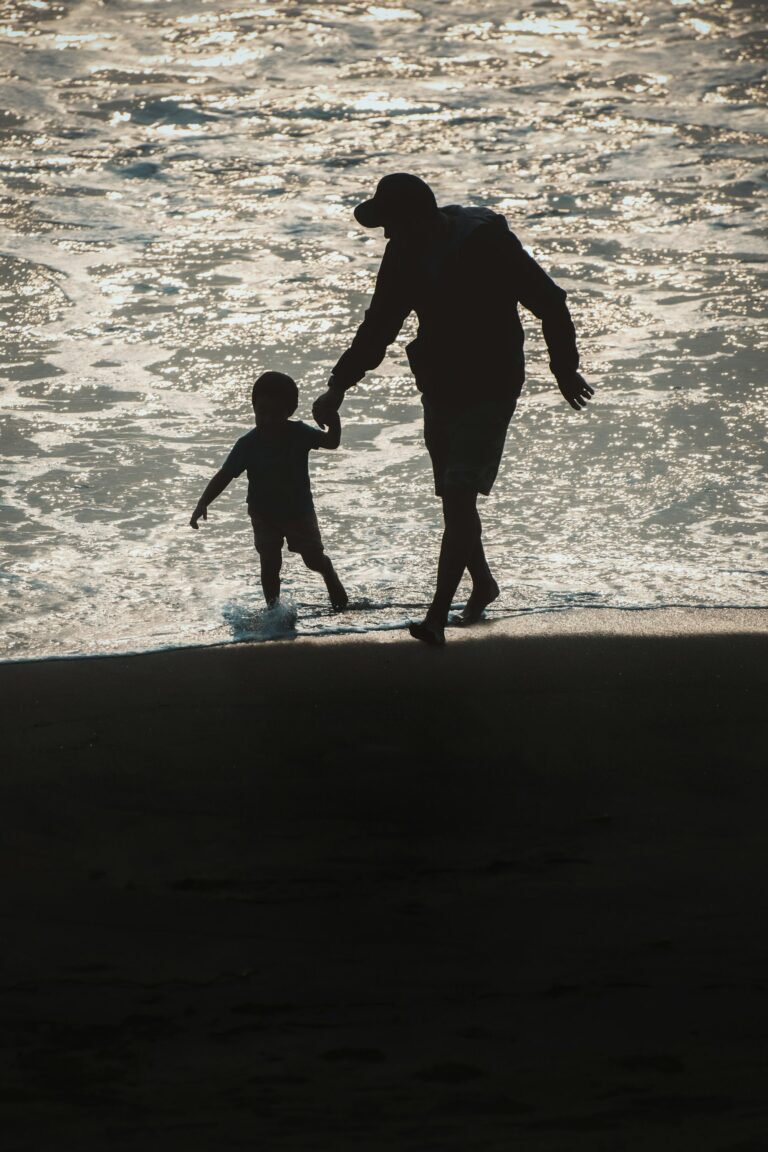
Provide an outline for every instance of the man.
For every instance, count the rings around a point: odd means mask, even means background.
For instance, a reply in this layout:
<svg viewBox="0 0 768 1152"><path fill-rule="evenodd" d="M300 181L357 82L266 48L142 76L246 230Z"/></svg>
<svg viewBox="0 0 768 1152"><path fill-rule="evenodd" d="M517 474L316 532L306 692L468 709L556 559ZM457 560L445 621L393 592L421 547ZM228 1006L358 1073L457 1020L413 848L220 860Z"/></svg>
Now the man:
<svg viewBox="0 0 768 1152"><path fill-rule="evenodd" d="M583 409L594 391L578 372L579 357L565 293L525 251L501 215L484 208L438 207L432 188L414 174L396 173L382 178L373 197L355 208L355 218L365 227L382 227L388 240L369 307L353 341L334 367L327 390L314 402L313 415L322 428L340 407L346 390L380 364L410 311L418 313L418 336L405 348L424 406L424 437L433 465L436 494L442 499L444 522L435 596L423 622L409 625L412 637L441 646L451 602L466 567L471 575L472 591L461 619L470 625L500 593L484 554L477 496L490 493L501 459L507 429L524 381L524 335L517 310L518 301L540 318L554 376L565 399L575 410Z"/></svg>

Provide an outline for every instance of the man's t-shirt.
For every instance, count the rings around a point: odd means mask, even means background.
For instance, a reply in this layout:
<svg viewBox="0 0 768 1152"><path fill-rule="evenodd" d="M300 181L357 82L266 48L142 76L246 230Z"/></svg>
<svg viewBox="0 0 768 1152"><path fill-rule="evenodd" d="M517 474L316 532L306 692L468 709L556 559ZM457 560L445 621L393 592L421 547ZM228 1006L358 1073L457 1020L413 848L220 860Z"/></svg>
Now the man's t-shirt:
<svg viewBox="0 0 768 1152"><path fill-rule="evenodd" d="M293 519L299 518L312 511L313 505L308 466L308 451L319 448L325 433L300 421L287 421L283 424L253 429L238 440L223 465L223 471L235 478L247 470L248 480L248 511L269 518Z"/></svg>

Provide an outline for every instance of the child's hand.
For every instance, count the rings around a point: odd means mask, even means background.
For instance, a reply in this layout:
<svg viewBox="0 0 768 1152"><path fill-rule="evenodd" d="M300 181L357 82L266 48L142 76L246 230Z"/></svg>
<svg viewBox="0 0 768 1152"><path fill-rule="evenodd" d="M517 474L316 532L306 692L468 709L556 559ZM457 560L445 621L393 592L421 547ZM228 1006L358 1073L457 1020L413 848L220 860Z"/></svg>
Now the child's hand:
<svg viewBox="0 0 768 1152"><path fill-rule="evenodd" d="M207 507L199 504L195 509L189 522L191 528L198 530L198 523L199 519L207 520Z"/></svg>

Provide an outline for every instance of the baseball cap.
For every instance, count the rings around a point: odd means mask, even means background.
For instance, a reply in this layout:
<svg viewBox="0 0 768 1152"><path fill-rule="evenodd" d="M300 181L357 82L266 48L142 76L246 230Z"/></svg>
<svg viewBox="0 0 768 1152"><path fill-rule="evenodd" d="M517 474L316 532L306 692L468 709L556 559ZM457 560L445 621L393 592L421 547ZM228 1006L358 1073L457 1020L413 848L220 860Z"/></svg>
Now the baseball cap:
<svg viewBox="0 0 768 1152"><path fill-rule="evenodd" d="M409 173L394 173L384 177L379 181L374 196L360 204L354 210L354 216L359 223L368 228L380 227L394 220L423 217L431 215L437 211L437 204L434 194L428 184L419 177Z"/></svg>

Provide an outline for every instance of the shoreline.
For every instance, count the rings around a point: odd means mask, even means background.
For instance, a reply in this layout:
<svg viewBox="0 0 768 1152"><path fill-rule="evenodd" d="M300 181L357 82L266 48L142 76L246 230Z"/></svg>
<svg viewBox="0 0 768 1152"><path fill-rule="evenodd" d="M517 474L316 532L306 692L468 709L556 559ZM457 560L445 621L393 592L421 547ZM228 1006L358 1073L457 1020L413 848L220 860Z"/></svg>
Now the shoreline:
<svg viewBox="0 0 768 1152"><path fill-rule="evenodd" d="M181 1134L188 1152L243 1145L311 1152L447 1149L593 1152L597 1145L637 1152L665 1144L711 1152L760 1147L765 1134L764 1053L768 936L762 911L766 869L768 613L747 610L702 621L701 612L625 613L599 633L580 610L567 618L495 622L455 634L438 652L396 633L162 651L145 655L0 664L6 757L0 780L0 822L9 878L0 896L4 941L0 972L5 1090L0 1103L8 1152L69 1144L84 1152L110 1147L164 1152Z"/></svg>
<svg viewBox="0 0 768 1152"><path fill-rule="evenodd" d="M585 607L549 608L525 610L499 618L492 617L469 629L448 626L448 642L504 636L595 634L625 635L652 634L656 635L746 633L762 634L768 631L768 606L707 606L672 605L660 607ZM407 625L389 625L363 630L341 623L338 631L315 633L299 632L260 638L251 637L208 644L199 643L143 649L0 658L0 667L57 662L88 661L103 659L139 658L164 653L206 651L309 641L335 644L343 641L382 643L400 641L406 636ZM641 625L634 617L644 620Z"/></svg>

